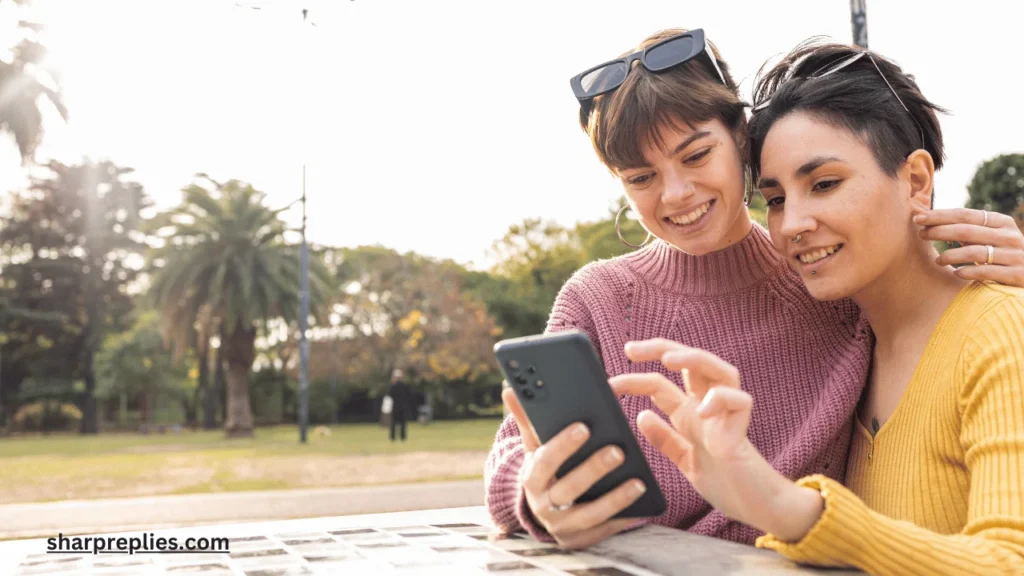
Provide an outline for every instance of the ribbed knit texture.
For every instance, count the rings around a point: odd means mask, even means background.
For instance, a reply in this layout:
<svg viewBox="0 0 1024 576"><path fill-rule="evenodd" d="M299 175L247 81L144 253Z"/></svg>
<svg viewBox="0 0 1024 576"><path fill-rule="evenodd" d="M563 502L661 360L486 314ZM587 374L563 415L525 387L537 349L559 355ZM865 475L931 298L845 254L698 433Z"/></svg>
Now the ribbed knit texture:
<svg viewBox="0 0 1024 576"><path fill-rule="evenodd" d="M609 377L626 373L661 372L681 387L680 375L668 372L659 362L632 364L624 355L624 344L631 340L664 338L708 350L738 367L744 389L755 398L749 436L754 445L781 472L791 478L819 472L841 480L844 470L854 409L866 381L873 337L853 302L817 302L773 248L766 232L757 225L742 242L722 251L699 257L687 255L660 241L625 256L589 264L568 280L557 298L547 326L549 332L575 328L585 331L595 344ZM666 512L651 521L663 525L751 544L759 534L755 529L727 520L694 490L678 469L636 430L636 417L642 410L654 408L649 397L626 396L619 400L668 503ZM501 426L485 466L486 502L495 525L509 532L524 529L537 538L547 540L551 537L533 520L518 479L524 453L516 424L510 416Z"/></svg>
<svg viewBox="0 0 1024 576"><path fill-rule="evenodd" d="M896 410L873 440L865 428L858 423L851 450L847 474L847 488L821 477L804 478L800 483L823 491L826 509L821 519L800 543L791 546L768 536L758 541L759 546L775 549L798 562L834 566L853 566L874 574L985 575L1024 574L1024 290L994 285L972 284L961 292L939 322Z"/></svg>

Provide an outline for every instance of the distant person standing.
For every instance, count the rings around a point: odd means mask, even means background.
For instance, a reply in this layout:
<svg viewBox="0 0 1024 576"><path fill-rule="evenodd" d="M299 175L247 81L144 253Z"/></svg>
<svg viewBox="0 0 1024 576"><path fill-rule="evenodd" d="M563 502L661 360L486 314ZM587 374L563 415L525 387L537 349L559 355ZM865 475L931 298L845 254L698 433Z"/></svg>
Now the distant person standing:
<svg viewBox="0 0 1024 576"><path fill-rule="evenodd" d="M392 401L390 429L390 440L395 442L396 436L396 427L400 426L400 435L403 442L406 440L406 428L408 416L411 409L411 392L409 387L403 380L403 373L400 369L396 369L392 372L391 383L388 394Z"/></svg>

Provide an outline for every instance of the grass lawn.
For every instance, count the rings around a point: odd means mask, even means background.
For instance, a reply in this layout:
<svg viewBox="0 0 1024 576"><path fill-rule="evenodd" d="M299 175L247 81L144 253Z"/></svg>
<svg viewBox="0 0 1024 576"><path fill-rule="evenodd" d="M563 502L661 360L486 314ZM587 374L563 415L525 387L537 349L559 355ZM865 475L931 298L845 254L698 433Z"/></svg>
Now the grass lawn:
<svg viewBox="0 0 1024 576"><path fill-rule="evenodd" d="M164 494L358 485L480 477L484 460L500 420L439 421L427 425L409 424L407 443L390 443L387 429L374 424L333 426L329 437L314 434L311 426L306 446L299 443L297 425L257 429L255 438L227 440L221 431L168 433L163 435L107 434L91 437L69 435L7 438L0 441L0 504L22 502Z"/></svg>

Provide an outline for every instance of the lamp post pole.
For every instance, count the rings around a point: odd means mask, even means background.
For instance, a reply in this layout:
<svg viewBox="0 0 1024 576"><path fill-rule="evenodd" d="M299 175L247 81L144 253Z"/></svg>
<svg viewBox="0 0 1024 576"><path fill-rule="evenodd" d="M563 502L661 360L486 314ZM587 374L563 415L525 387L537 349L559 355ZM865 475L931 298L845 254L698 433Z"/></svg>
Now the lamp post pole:
<svg viewBox="0 0 1024 576"><path fill-rule="evenodd" d="M308 374L309 344L307 338L309 307L309 263L308 246L306 236L306 185L305 164L303 164L302 179L302 218L301 233L302 237L301 250L301 300L300 323L300 404L299 409L300 431L300 443L307 443L309 389L308 391Z"/></svg>
<svg viewBox="0 0 1024 576"><path fill-rule="evenodd" d="M301 198L302 210L301 239L300 257L301 261L301 282L300 305L300 363L299 406L298 415L300 431L300 443L307 443L308 413L308 374L309 346L307 338L309 309L309 259L306 226L307 213L306 206L306 165L304 161L302 168L302 194ZM302 22L305 27L308 21L308 9L302 8ZM258 4L246 6L253 10L262 10ZM236 0L235 7L242 7L246 5Z"/></svg>
<svg viewBox="0 0 1024 576"><path fill-rule="evenodd" d="M865 49L868 49L868 40L866 10L866 0L850 0L851 19L853 38L855 44Z"/></svg>

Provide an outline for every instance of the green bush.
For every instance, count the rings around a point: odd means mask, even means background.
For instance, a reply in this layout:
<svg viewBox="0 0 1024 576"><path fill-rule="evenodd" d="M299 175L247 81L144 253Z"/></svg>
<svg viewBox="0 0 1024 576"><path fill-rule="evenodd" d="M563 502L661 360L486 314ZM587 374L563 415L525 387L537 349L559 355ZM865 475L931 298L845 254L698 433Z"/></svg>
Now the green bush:
<svg viewBox="0 0 1024 576"><path fill-rule="evenodd" d="M15 414L12 420L13 427L16 431L29 432L70 430L77 428L82 417L82 412L72 403L61 403L44 400L23 405Z"/></svg>
<svg viewBox="0 0 1024 576"><path fill-rule="evenodd" d="M309 390L309 420L311 424L329 424L334 422L336 411L337 413L338 399L337 386L328 379L310 383Z"/></svg>
<svg viewBox="0 0 1024 576"><path fill-rule="evenodd" d="M504 409L503 404L499 404L481 407L471 403L467 408L468 412L474 416L480 418L485 418L504 417Z"/></svg>
<svg viewBox="0 0 1024 576"><path fill-rule="evenodd" d="M285 373L270 369L265 369L253 374L250 379L250 401L253 413L255 424L259 426L280 424L285 422L285 411L286 391L291 385Z"/></svg>

